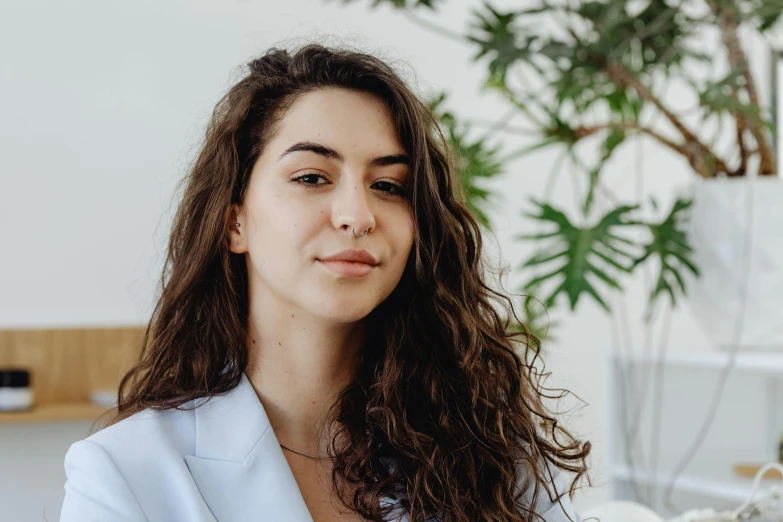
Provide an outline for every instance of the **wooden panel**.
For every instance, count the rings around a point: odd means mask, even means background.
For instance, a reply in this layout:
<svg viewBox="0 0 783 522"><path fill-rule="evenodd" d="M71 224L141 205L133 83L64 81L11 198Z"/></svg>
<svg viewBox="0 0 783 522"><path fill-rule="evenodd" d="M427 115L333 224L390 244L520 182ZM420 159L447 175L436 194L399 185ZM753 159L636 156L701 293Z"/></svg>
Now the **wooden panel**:
<svg viewBox="0 0 783 522"><path fill-rule="evenodd" d="M733 469L735 475L745 478L754 478L763 466L760 464L734 464ZM766 471L763 477L765 479L774 479L779 481L783 476L779 470L773 468Z"/></svg>
<svg viewBox="0 0 783 522"><path fill-rule="evenodd" d="M108 409L103 407L90 404L75 403L71 404L36 405L34 409L26 411L0 412L0 425L5 424L12 424L67 421L82 420L95 421Z"/></svg>
<svg viewBox="0 0 783 522"><path fill-rule="evenodd" d="M36 405L40 406L60 404L89 403L90 391L98 389L116 390L122 376L138 357L144 333L144 327L105 328L0 330L0 368L15 367L29 370Z"/></svg>

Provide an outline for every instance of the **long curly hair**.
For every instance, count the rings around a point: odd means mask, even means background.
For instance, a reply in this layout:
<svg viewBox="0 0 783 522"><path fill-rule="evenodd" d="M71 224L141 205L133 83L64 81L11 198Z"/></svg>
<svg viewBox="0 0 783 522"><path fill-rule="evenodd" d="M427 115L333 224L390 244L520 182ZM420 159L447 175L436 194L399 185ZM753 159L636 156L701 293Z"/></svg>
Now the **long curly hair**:
<svg viewBox="0 0 783 522"><path fill-rule="evenodd" d="M146 328L139 358L121 380L117 407L110 412L109 426L143 410L189 409L197 399L226 393L239 384L249 362L247 338L249 299L245 256L229 252L228 234L231 204L242 204L252 168L288 108L304 93L331 87L371 93L387 104L400 139L410 158L410 189L406 193L415 221L414 244L401 280L391 295L365 318L369 326L356 377L340 393L326 419L337 424L328 451L334 458L332 484L343 504L369 520L382 521L390 514L381 497L398 498L413 522L438 514L442 522L529 521L542 519L534 510L542 485L552 501L564 495L550 490L553 468L576 474L567 493L572 496L578 481L586 474L590 443L574 439L546 406L546 391L537 340L521 327L511 299L486 285L480 225L466 205L454 162L435 116L388 63L362 52L310 43L292 51L273 48L247 65L248 72L216 105L197 157L180 184L181 198L172 225L158 299ZM519 499L533 491L530 506ZM503 317L493 304L506 311Z"/></svg>

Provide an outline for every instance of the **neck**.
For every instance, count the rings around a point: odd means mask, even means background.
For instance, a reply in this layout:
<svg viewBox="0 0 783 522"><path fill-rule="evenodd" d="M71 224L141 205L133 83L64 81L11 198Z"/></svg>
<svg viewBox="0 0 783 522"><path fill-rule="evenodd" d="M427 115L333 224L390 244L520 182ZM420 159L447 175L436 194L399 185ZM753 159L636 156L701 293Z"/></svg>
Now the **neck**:
<svg viewBox="0 0 783 522"><path fill-rule="evenodd" d="M276 436L281 443L299 451L313 455L326 455L331 433L327 416L339 393L354 378L357 357L364 338L364 328L362 323L340 324L328 323L309 317L301 317L302 313L285 310L275 313L253 313L252 306L248 331L249 362L247 374L266 412Z"/></svg>

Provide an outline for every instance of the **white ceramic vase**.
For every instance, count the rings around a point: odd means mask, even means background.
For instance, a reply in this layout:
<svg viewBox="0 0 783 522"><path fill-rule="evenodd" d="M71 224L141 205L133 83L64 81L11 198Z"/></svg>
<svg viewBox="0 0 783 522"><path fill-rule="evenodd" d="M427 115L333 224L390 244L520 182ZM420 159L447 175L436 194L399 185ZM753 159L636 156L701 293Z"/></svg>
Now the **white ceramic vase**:
<svg viewBox="0 0 783 522"><path fill-rule="evenodd" d="M722 178L701 181L695 186L694 202L687 227L691 244L694 248L693 259L701 273L701 278L689 280L686 290L687 299L694 315L703 325L707 334L719 349L727 350L738 344L741 351L783 351L783 179L776 177Z"/></svg>

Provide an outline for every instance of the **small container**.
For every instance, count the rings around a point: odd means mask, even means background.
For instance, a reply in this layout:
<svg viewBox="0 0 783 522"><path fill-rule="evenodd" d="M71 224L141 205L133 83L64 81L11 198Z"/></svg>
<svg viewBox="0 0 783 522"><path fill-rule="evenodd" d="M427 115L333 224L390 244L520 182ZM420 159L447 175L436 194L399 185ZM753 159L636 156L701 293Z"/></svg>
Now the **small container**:
<svg viewBox="0 0 783 522"><path fill-rule="evenodd" d="M109 389L99 389L91 391L90 395L90 403L106 408L113 408L117 406L117 391Z"/></svg>
<svg viewBox="0 0 783 522"><path fill-rule="evenodd" d="M30 374L27 370L17 369L0 369L0 411L23 411L31 409L34 403L33 396L33 392L30 386Z"/></svg>

